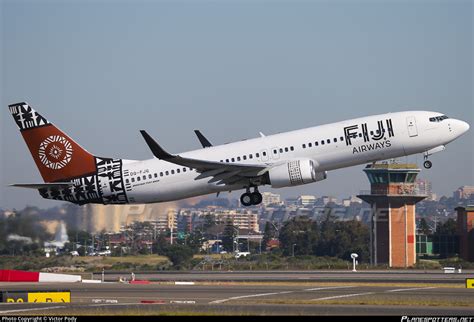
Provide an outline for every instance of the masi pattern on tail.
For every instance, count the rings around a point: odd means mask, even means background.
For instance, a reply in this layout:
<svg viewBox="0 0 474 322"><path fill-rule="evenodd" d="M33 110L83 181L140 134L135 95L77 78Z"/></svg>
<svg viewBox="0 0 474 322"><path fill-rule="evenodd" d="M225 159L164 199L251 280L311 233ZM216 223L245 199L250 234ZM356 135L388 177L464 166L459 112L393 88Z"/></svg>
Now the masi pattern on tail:
<svg viewBox="0 0 474 322"><path fill-rule="evenodd" d="M9 109L26 143L45 183L70 182L74 184L66 188L51 187L39 189L40 194L46 199L63 200L79 204L91 203L118 204L128 203L122 172L122 160L118 159L95 157L83 148L67 135L55 126L26 103L23 102L9 105Z"/></svg>

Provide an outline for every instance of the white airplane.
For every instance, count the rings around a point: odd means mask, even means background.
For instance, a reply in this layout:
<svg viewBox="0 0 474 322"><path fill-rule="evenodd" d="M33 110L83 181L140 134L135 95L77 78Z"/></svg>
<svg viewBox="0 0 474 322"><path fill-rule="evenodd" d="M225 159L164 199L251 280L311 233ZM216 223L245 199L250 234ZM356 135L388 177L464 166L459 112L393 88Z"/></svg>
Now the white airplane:
<svg viewBox="0 0 474 322"><path fill-rule="evenodd" d="M370 116L324 125L267 136L261 133L261 137L217 146L213 146L200 132L195 131L204 149L176 154L167 153L146 131L140 131L156 159L137 161L93 156L37 112L25 102L8 105L12 114L43 178L45 183L29 184L15 184L11 186L38 189L43 198L68 201L77 204L98 203L107 204L150 203L164 202L225 191L245 189L240 199L243 206L258 205L263 199L257 188L262 185L269 185L274 188L297 186L324 180L331 170L420 153L424 154L424 168L431 168L432 164L428 159L431 154L445 150L445 146L468 131L469 125L463 121L449 118L441 113L425 111L407 111Z"/></svg>

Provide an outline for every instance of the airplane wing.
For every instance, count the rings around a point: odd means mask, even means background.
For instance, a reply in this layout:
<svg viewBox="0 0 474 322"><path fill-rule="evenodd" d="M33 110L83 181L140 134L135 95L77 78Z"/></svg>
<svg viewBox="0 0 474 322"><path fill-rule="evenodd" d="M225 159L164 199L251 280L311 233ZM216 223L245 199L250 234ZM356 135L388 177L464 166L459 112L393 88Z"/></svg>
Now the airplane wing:
<svg viewBox="0 0 474 322"><path fill-rule="evenodd" d="M182 157L178 155L174 155L167 152L145 131L141 129L141 133L154 156L161 160L187 167L195 169L201 174L195 180L212 177L209 183L217 182L217 184L225 184L229 185L236 184L241 182L248 183L250 179L257 179L265 174L268 170L268 166L264 165L260 165L227 163L195 159Z"/></svg>
<svg viewBox="0 0 474 322"><path fill-rule="evenodd" d="M21 184L11 184L8 186L16 187L33 189L52 188L66 188L71 186L75 186L73 182L62 182L58 183L41 183Z"/></svg>
<svg viewBox="0 0 474 322"><path fill-rule="evenodd" d="M203 147L204 148L211 147L213 146L207 138L198 130L194 130L194 131L200 142Z"/></svg>

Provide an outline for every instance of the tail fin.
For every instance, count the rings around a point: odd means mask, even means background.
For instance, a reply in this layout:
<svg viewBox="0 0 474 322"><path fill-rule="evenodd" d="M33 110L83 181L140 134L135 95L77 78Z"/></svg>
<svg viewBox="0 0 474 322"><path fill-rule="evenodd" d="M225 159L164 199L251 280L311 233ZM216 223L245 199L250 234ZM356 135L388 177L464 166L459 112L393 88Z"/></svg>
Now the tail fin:
<svg viewBox="0 0 474 322"><path fill-rule="evenodd" d="M85 150L67 135L34 110L31 106L24 102L9 105L10 111L16 122L38 168L43 178L44 182L61 182L96 173L96 164L95 157Z"/></svg>

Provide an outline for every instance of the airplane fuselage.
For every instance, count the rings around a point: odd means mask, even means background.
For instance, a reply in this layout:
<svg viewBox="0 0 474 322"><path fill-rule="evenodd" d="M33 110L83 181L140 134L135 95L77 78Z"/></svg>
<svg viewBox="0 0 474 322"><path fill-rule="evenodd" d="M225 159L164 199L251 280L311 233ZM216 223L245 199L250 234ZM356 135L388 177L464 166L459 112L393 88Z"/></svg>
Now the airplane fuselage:
<svg viewBox="0 0 474 322"><path fill-rule="evenodd" d="M329 171L376 161L422 153L434 148L445 145L455 139L464 132L458 120L448 119L432 122L430 118L442 116L439 112L407 111L365 117L262 137L181 153L183 157L220 162L277 165L293 159L310 159L316 162L318 171ZM133 203L150 203L170 201L196 196L245 188L241 186L220 186L215 183L209 183L209 178L195 179L200 175L196 171L157 159L144 160L146 161L123 163L123 174L128 202Z"/></svg>

